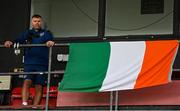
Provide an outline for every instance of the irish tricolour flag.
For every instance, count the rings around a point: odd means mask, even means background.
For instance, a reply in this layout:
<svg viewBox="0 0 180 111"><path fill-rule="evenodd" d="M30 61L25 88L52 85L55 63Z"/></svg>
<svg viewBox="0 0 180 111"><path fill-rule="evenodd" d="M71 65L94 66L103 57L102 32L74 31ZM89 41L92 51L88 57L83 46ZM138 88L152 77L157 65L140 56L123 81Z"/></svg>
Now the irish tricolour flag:
<svg viewBox="0 0 180 111"><path fill-rule="evenodd" d="M178 46L178 40L164 40L162 41L141 41L119 42L110 42L88 43L74 43L70 45L70 52L68 61L63 79L60 84L59 91L75 92L96 92L111 91L120 90L133 89L159 85L167 83L171 80L171 72L172 66L176 53Z"/></svg>

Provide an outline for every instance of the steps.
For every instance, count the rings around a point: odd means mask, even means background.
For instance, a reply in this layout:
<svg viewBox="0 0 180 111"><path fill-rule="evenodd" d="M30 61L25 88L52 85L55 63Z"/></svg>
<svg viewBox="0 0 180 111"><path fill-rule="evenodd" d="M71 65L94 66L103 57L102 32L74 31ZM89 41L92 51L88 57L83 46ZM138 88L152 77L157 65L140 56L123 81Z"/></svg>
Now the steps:
<svg viewBox="0 0 180 111"><path fill-rule="evenodd" d="M21 92L22 88L21 87L17 87L12 90L11 103L12 107L17 107L15 108L19 107L22 107L21 102L22 104L21 96ZM57 86L51 86L49 92L49 107L52 108L56 107L57 93ZM28 101L29 105L32 105L34 96L35 96L35 90L34 88L30 88L30 97ZM47 89L45 86L43 89L43 96L41 101L40 106L45 106L46 100L46 93Z"/></svg>

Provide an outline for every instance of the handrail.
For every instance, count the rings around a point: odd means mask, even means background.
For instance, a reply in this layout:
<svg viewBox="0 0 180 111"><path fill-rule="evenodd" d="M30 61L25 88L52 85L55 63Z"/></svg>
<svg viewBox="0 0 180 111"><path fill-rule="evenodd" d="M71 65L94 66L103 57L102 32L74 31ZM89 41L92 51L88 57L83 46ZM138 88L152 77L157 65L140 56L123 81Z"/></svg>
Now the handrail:
<svg viewBox="0 0 180 111"><path fill-rule="evenodd" d="M48 71L44 71L46 72L6 72L0 73L0 76L9 75L20 75L33 74L31 75L38 74L48 74ZM64 74L64 70L59 70L57 71L51 71L51 74Z"/></svg>
<svg viewBox="0 0 180 111"><path fill-rule="evenodd" d="M46 44L19 44L18 48L21 48L21 47L41 47L41 46L46 46ZM56 46L69 46L69 44L68 43L55 43L53 47L56 47ZM0 48L5 48L5 46L4 45L0 45ZM14 48L12 47L12 48ZM12 45L13 46L13 45Z"/></svg>

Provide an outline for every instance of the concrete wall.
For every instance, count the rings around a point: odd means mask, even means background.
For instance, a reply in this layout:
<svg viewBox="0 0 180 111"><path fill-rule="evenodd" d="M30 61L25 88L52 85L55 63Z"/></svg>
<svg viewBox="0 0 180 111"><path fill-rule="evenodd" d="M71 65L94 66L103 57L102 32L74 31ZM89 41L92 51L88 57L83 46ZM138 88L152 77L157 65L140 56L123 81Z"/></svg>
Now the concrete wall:
<svg viewBox="0 0 180 111"><path fill-rule="evenodd" d="M32 13L39 13L43 15L45 19L48 26L51 30L54 33L55 37L62 37L83 36L97 36L97 31L98 23L97 25L98 17L98 0L32 0ZM172 34L173 28L173 0L164 0L164 12L159 14L141 14L141 0L107 0L106 26L106 35L111 36L127 35L131 35L160 34ZM142 27L147 27L140 30L133 30ZM109 27L113 28L115 29L110 29Z"/></svg>

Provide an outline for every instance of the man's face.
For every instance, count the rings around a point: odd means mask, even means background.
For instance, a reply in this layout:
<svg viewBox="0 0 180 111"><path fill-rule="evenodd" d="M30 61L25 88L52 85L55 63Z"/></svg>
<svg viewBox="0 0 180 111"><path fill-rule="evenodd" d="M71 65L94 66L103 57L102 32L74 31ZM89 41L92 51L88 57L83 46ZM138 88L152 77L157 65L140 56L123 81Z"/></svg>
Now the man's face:
<svg viewBox="0 0 180 111"><path fill-rule="evenodd" d="M33 28L36 29L40 29L42 26L42 19L40 18L34 18L36 17L32 18L32 22L31 23Z"/></svg>

